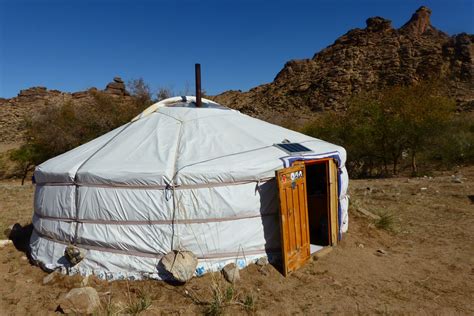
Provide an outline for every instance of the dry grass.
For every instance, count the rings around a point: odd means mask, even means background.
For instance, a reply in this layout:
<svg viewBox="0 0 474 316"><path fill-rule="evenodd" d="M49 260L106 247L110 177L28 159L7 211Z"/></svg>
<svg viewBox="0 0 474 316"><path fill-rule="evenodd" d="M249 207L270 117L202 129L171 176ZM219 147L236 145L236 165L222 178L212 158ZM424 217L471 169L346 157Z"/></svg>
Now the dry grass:
<svg viewBox="0 0 474 316"><path fill-rule="evenodd" d="M0 239L7 238L4 234L5 229L14 224L19 222L22 226L31 223L33 206L32 204L34 192L34 186L28 183L21 187L21 181L17 180L6 180L4 181L0 181Z"/></svg>
<svg viewBox="0 0 474 316"><path fill-rule="evenodd" d="M379 215L380 217L379 219L375 220L374 225L379 229L383 229L389 231L394 231L395 218L394 215L388 212L385 212Z"/></svg>
<svg viewBox="0 0 474 316"><path fill-rule="evenodd" d="M458 170L463 178L463 183L452 183L452 172L434 173L432 177L355 180L350 183L351 206L350 210L349 231L338 246L328 255L316 261L312 261L286 278L271 265L265 267L265 274L254 264L239 272L241 279L233 286L225 281L218 272L192 279L182 287L151 280L129 282L123 281L107 282L94 277L89 280L102 297L103 308L98 315L147 314L240 314L375 314L415 314L421 311L428 314L474 314L474 303L468 298L474 295L472 264L473 244L468 242L474 238L474 215L470 198L474 182L474 166ZM57 297L80 284L80 278L65 277L51 285L43 286L44 271L28 263L23 253L11 247L0 248L0 310L13 315L52 314L57 307ZM3 227L16 222L24 225L31 220L33 189L31 185L20 186L18 181L0 181L0 223ZM382 217L379 223L354 211L358 206ZM392 226L396 229L394 233L385 231ZM386 253L379 255L380 248ZM146 292L150 297L140 295Z"/></svg>

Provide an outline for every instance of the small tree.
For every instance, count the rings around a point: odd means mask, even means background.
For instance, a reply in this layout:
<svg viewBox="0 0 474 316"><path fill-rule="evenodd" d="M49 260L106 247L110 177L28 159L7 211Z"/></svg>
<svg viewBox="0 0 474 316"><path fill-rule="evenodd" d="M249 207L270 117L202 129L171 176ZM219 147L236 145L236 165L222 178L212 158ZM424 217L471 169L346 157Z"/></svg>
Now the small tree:
<svg viewBox="0 0 474 316"><path fill-rule="evenodd" d="M17 163L18 167L22 170L22 185L24 185L25 180L28 174L28 172L32 171L35 165L43 161L44 157L42 157L41 152L34 145L30 144L24 144L19 149L13 150L10 154L10 159Z"/></svg>
<svg viewBox="0 0 474 316"><path fill-rule="evenodd" d="M164 100L173 96L174 95L172 89L167 87L160 87L157 92L157 100L160 101Z"/></svg>
<svg viewBox="0 0 474 316"><path fill-rule="evenodd" d="M395 115L398 119L401 130L400 135L403 139L405 149L410 153L412 174L417 174L418 170L416 160L417 155L422 151L427 149L439 135L445 134L446 129L451 122L455 109L455 103L452 99L439 95L438 84L430 83L426 83L408 87L397 87L387 91L382 99L383 104L394 109Z"/></svg>
<svg viewBox="0 0 474 316"><path fill-rule="evenodd" d="M329 140L342 145L347 149L349 158L348 167L353 176L372 176L375 169L380 174L390 174L388 164L392 164L391 173L397 174L404 153L410 153L412 173L417 174L416 156L422 151L429 149L435 139L445 132L447 127L452 121L452 116L455 108L454 101L440 95L439 85L432 83L421 83L414 86L399 86L391 87L375 93L364 93L354 97L349 101L347 111L339 113L327 113L305 128L305 132L311 135Z"/></svg>
<svg viewBox="0 0 474 316"><path fill-rule="evenodd" d="M130 93L136 100L138 102L145 105L150 105L152 102L152 96L151 91L149 85L142 79L144 78L139 78L137 79L133 79L127 82L127 88Z"/></svg>

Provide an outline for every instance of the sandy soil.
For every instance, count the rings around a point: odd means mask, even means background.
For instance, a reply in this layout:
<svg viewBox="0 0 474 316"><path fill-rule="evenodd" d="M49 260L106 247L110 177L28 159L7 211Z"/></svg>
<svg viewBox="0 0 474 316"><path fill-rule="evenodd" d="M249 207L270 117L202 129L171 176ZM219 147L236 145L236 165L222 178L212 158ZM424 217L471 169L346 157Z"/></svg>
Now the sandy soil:
<svg viewBox="0 0 474 316"><path fill-rule="evenodd" d="M355 314L474 314L474 207L468 196L474 194L474 166L459 170L463 183L452 182L452 172L437 173L432 177L365 180L352 181L350 185L351 204L349 232L343 236L343 241L324 257L312 259L305 267L285 278L271 265L261 268L253 265L241 271L241 281L232 288L216 273L193 279L185 285L177 286L155 281L125 282L107 282L89 278L89 284L97 289L102 298L102 309L98 314L132 314L143 309L143 315L172 314L189 314L221 311L225 314ZM58 298L70 289L81 285L82 278L63 276L46 285L41 284L46 273L29 263L24 253L11 246L0 248L0 315L55 314ZM20 186L18 181L0 182L0 226L5 227L16 222L26 224L30 220L33 189L31 185ZM359 214L357 207L376 213L393 215L393 220L378 229L373 221Z"/></svg>

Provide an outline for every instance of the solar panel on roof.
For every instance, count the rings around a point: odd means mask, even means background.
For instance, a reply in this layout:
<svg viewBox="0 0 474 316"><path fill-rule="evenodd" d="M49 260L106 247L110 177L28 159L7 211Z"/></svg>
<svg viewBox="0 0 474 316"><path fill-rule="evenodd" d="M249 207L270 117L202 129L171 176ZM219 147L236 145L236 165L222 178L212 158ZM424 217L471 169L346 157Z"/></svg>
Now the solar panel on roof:
<svg viewBox="0 0 474 316"><path fill-rule="evenodd" d="M299 153L312 152L312 150L298 143L278 143L280 144L275 144L275 146L283 150L288 153L292 154Z"/></svg>

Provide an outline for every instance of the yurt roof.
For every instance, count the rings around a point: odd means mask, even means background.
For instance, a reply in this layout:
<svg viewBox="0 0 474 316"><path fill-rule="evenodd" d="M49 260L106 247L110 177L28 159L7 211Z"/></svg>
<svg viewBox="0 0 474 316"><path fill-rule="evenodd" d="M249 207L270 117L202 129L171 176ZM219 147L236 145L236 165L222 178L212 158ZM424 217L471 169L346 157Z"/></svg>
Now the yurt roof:
<svg viewBox="0 0 474 316"><path fill-rule="evenodd" d="M274 145L286 141L301 144L312 150L312 154L337 152L341 160L345 161L345 151L342 147L254 118L205 99L202 100L202 107L195 108L195 97L175 97L156 103L144 111L130 122L102 136L61 155L49 160L37 167L35 174L37 183L53 182L68 183L78 183L83 185L158 186L176 185L189 186L218 183L233 183L241 181L253 181L274 176L274 170L282 168L282 158L289 154Z"/></svg>

